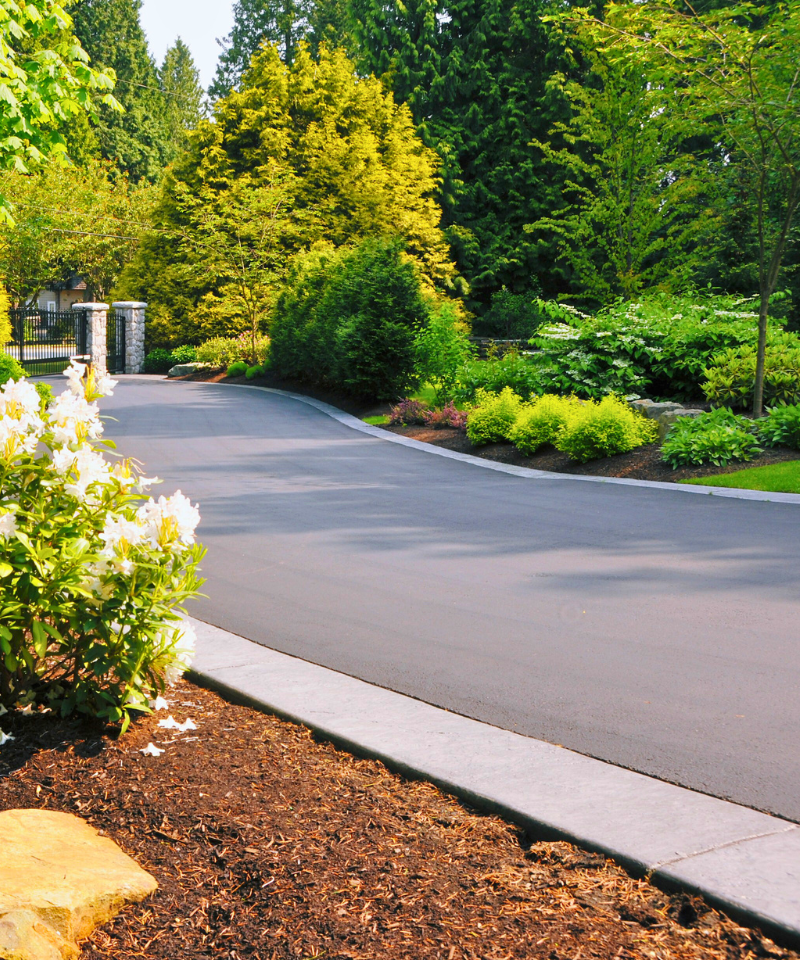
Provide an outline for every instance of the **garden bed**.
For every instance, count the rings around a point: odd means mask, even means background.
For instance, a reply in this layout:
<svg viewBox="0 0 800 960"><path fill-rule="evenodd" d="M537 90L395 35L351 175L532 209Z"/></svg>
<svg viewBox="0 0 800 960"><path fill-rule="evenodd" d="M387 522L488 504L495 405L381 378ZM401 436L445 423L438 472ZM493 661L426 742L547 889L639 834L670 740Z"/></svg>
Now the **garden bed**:
<svg viewBox="0 0 800 960"><path fill-rule="evenodd" d="M673 469L661 460L660 444L647 444L630 452L581 464L571 460L564 454L549 448L528 457L508 442L475 447L462 431L421 426L387 426L383 429L424 442L502 463L565 474L625 478L677 483L682 480L708 477L738 471L745 467L765 466L800 459L800 451L783 448L768 449L759 457L746 463L737 462L721 467L711 465ZM267 386L298 393L322 400L360 418L388 413L390 404L363 404L341 394L314 388L304 383L282 380L270 373L248 382L245 378L227 379L223 372L210 373L202 371L186 379Z"/></svg>
<svg viewBox="0 0 800 960"><path fill-rule="evenodd" d="M2 726L16 737L0 750L1 808L44 807L78 814L115 840L159 881L160 889L151 900L128 909L84 944L85 959L198 958L417 960L515 960L519 958L693 958L711 960L798 956L729 920L695 896L664 894L643 880L633 879L613 862L564 843L531 843L518 829L495 817L480 815L426 783L406 781L376 762L356 758L314 739L306 729L224 700L183 680L172 690L170 709L179 722L192 717L198 728L185 734L157 728L159 715L142 719L120 740L90 724L44 716L7 715ZM140 751L151 741L166 749L160 757L144 756Z"/></svg>

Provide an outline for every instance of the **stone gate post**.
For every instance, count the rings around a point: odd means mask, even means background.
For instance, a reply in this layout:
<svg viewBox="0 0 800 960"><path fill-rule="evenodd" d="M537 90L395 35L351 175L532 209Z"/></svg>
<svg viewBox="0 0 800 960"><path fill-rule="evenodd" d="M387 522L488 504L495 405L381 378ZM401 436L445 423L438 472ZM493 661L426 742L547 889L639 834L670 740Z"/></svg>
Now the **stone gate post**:
<svg viewBox="0 0 800 960"><path fill-rule="evenodd" d="M124 372L127 374L140 373L144 371L145 314L147 303L134 301L122 301L112 303L115 310L123 315L125 326L125 367Z"/></svg>
<svg viewBox="0 0 800 960"><path fill-rule="evenodd" d="M108 304L97 302L77 303L72 305L72 309L85 311L87 332L87 340L86 351L90 358L93 370L99 375L105 375L107 371L107 322Z"/></svg>

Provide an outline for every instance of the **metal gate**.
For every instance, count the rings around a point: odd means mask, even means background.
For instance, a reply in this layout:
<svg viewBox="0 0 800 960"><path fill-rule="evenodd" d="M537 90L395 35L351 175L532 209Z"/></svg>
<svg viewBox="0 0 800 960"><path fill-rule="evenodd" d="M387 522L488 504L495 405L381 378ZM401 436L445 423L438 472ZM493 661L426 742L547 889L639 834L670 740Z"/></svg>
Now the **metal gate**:
<svg viewBox="0 0 800 960"><path fill-rule="evenodd" d="M125 321L123 313L118 314L112 309L108 311L107 324L107 367L109 373L124 373L125 365Z"/></svg>
<svg viewBox="0 0 800 960"><path fill-rule="evenodd" d="M12 338L5 351L18 360L29 376L61 373L69 364L70 357L87 353L87 320L83 311L53 311L29 308L9 310L12 329Z"/></svg>

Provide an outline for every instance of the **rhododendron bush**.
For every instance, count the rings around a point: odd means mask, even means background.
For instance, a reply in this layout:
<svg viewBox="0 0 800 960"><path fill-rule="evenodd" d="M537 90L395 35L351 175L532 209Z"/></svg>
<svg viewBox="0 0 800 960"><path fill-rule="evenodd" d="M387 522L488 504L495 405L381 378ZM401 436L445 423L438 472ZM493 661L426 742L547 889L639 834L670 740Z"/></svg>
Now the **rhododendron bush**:
<svg viewBox="0 0 800 960"><path fill-rule="evenodd" d="M67 372L68 389L44 408L35 387L25 380L9 381L0 388L0 707L43 702L65 714L76 711L127 724L132 710L142 710L189 666L195 641L190 627L180 619L181 606L201 585L196 571L204 550L194 541L200 513L181 492L154 500L144 493L153 481L143 477L132 463L115 457L112 443L102 440L103 426L96 401L111 392L116 383L106 377L96 379L75 361Z"/></svg>

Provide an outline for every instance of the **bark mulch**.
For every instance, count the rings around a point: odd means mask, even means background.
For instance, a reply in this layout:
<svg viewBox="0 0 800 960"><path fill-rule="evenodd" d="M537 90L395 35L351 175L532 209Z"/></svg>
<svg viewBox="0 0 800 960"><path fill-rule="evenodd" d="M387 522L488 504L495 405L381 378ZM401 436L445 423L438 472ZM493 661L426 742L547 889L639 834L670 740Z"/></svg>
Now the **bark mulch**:
<svg viewBox="0 0 800 960"><path fill-rule="evenodd" d="M502 463L567 474L630 478L666 482L678 482L685 479L709 477L753 467L800 459L800 451L782 448L765 450L761 457L745 463L739 462L720 467L711 465L673 469L661 460L660 445L656 443L643 446L630 452L581 464L573 462L564 454L549 448L527 457L508 442L477 447L472 445L463 431L422 426L383 426L386 430L424 442ZM300 382L282 380L269 372L249 382L243 377L228 380L221 371L211 374L201 371L192 376L183 378L211 382L246 383L277 388L310 396L327 402L360 418L388 413L390 404L364 404L342 394L315 388Z"/></svg>
<svg viewBox="0 0 800 960"><path fill-rule="evenodd" d="M0 808L43 807L76 813L110 836L157 877L161 889L148 902L128 908L83 945L83 960L230 958L330 960L480 960L624 958L722 960L763 957L798 960L800 956L729 920L694 896L665 894L604 858L563 843L530 842L515 826L471 810L426 783L405 781L377 762L357 758L315 740L308 730L229 702L184 680L172 690L170 708L177 721L192 717L198 728L185 734L157 728L163 713L139 720L123 738L84 722L15 714L3 717L2 728L17 738L0 749ZM151 741L166 748L162 757L146 757L139 751Z"/></svg>

